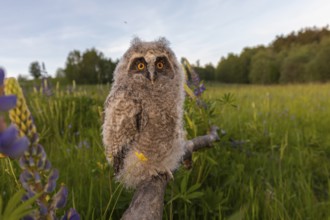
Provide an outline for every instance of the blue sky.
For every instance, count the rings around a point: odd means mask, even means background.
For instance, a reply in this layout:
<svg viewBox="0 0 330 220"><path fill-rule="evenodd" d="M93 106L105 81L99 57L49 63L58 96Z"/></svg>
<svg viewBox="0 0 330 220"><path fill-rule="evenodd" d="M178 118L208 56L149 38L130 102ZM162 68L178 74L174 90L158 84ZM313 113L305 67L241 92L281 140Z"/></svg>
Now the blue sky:
<svg viewBox="0 0 330 220"><path fill-rule="evenodd" d="M239 53L245 46L267 45L274 39L276 35L289 33L293 30L315 26L321 27L330 24L330 0L217 0L186 0L122 1L98 0L93 1L77 0L32 0L26 1L12 0L8 1L0 0L0 66L5 68L8 76L29 75L28 70L30 63L34 61L44 62L49 74L54 75L57 68L64 67L68 53L75 49L82 51L92 47L104 53L105 56L114 59L120 58L128 47L133 36L138 36L144 40L153 40L164 35L171 43L172 48L179 58L183 56L189 59L193 63L199 59L201 64L212 63L216 65L222 56L226 56L230 52Z"/></svg>

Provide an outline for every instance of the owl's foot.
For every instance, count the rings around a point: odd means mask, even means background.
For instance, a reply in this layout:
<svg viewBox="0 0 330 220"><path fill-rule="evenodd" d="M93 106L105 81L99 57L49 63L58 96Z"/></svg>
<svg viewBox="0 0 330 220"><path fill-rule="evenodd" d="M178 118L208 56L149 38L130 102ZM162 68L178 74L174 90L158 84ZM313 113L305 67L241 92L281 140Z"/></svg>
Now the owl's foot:
<svg viewBox="0 0 330 220"><path fill-rule="evenodd" d="M173 175L171 171L172 170L166 169L166 173L165 173L167 177L168 180L170 180L174 179Z"/></svg>
<svg viewBox="0 0 330 220"><path fill-rule="evenodd" d="M168 181L172 180L173 179L174 179L173 175L171 171L169 169L165 168L165 172L163 171L157 171L157 175L152 175L155 176L161 176L167 180Z"/></svg>

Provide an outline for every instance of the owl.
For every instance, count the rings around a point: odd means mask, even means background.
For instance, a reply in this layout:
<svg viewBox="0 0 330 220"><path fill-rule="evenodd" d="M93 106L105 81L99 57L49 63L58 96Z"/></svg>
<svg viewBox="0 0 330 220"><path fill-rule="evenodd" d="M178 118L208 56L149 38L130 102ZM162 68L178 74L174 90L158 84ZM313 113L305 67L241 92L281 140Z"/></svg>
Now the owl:
<svg viewBox="0 0 330 220"><path fill-rule="evenodd" d="M172 177L172 171L176 169L184 152L183 121L182 123L184 95L184 73L181 66L172 50L170 49L168 41L164 38L150 42L142 41L136 37L119 62L114 72L114 78L111 90L105 102L104 117L104 122L102 128L103 143L105 147L105 153L107 158L113 166L117 180L123 183L127 188L136 188L142 181L147 180L155 176L162 174Z"/></svg>

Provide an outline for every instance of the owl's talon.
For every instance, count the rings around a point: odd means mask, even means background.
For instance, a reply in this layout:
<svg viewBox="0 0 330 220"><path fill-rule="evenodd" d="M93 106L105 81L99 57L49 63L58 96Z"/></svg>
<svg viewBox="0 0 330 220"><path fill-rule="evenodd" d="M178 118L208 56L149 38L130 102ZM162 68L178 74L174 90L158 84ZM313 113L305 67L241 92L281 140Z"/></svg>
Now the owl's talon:
<svg viewBox="0 0 330 220"><path fill-rule="evenodd" d="M172 172L168 169L166 169L166 173L165 173L168 179L170 180L174 179Z"/></svg>

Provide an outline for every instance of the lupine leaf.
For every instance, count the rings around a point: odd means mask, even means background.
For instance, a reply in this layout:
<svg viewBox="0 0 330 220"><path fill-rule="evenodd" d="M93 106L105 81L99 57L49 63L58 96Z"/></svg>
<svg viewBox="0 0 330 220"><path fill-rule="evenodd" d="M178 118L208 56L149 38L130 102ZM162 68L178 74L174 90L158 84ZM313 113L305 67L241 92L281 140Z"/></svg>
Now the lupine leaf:
<svg viewBox="0 0 330 220"><path fill-rule="evenodd" d="M22 188L21 190L20 190L16 193L10 199L2 214L2 199L0 196L0 219L12 220L16 220L21 218L32 212L32 211L36 209L31 207L31 206L42 193L37 194L31 198L22 203L21 204L21 199L25 192Z"/></svg>

